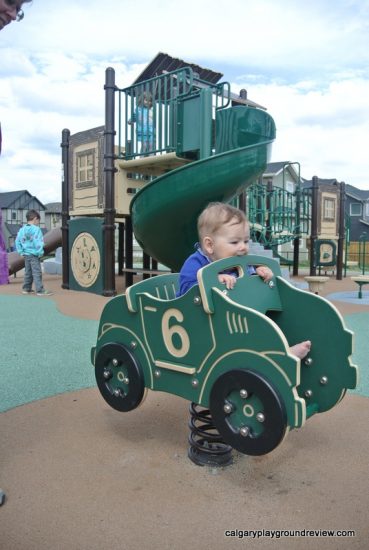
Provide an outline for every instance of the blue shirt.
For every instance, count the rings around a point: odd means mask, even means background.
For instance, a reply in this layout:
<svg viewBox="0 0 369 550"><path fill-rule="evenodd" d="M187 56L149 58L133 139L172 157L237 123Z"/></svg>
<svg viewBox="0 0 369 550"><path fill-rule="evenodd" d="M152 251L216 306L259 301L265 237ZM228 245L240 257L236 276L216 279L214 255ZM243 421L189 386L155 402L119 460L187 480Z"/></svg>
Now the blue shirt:
<svg viewBox="0 0 369 550"><path fill-rule="evenodd" d="M44 242L42 232L39 226L30 224L25 224L19 231L17 235L15 244L17 252L22 256L29 256L33 255L39 257L43 256L44 250Z"/></svg>
<svg viewBox="0 0 369 550"><path fill-rule="evenodd" d="M148 141L154 137L153 109L142 106L136 108L135 120L137 124L136 130L137 136L138 141Z"/></svg>
<svg viewBox="0 0 369 550"><path fill-rule="evenodd" d="M211 263L211 260L204 254L202 250L198 247L195 253L189 256L183 265L180 271L179 278L179 291L177 292L177 296L180 296L186 293L189 289L198 284L197 276L197 272L203 267ZM248 275L252 275L256 274L256 269L252 266L248 266L247 271Z"/></svg>

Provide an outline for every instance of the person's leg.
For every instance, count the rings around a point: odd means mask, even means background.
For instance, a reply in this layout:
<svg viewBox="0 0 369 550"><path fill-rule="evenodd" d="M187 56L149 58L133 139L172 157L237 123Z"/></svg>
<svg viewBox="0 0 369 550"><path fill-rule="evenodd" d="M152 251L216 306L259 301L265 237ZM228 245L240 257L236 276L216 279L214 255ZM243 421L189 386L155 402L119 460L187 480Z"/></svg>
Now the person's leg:
<svg viewBox="0 0 369 550"><path fill-rule="evenodd" d="M312 341L308 340L295 345L291 347L290 346L290 351L300 359L301 359L305 358L308 353L310 352L311 346L311 342Z"/></svg>
<svg viewBox="0 0 369 550"><path fill-rule="evenodd" d="M35 284L36 289L36 293L39 293L44 291L43 283L42 282L42 278L41 263L39 258L35 256L32 256L31 259L32 272Z"/></svg>
<svg viewBox="0 0 369 550"><path fill-rule="evenodd" d="M32 288L33 279L31 263L31 256L24 256L25 265L25 269L23 285L23 291L27 293L31 292Z"/></svg>

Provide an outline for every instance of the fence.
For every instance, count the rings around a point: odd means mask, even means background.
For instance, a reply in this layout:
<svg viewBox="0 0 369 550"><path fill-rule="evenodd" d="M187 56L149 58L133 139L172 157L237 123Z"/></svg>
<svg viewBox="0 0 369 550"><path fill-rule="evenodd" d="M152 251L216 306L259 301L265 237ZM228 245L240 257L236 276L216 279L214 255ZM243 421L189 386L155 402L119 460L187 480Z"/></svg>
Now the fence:
<svg viewBox="0 0 369 550"><path fill-rule="evenodd" d="M357 262L359 269L365 274L365 269L369 269L369 244L365 239L360 241L350 243L347 250L347 261L352 262Z"/></svg>

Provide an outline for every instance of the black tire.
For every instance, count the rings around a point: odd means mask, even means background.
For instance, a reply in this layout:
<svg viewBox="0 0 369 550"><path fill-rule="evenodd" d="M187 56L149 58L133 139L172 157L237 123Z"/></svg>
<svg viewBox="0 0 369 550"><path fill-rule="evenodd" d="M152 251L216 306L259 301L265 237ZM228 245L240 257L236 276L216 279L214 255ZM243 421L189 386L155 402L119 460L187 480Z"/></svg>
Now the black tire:
<svg viewBox="0 0 369 550"><path fill-rule="evenodd" d="M113 408L122 412L127 412L136 408L141 402L145 393L145 389L144 380L141 367L131 352L124 345L116 343L107 343L100 348L97 354L95 362L95 374L97 385L105 401Z"/></svg>
<svg viewBox="0 0 369 550"><path fill-rule="evenodd" d="M270 382L258 373L248 370L236 369L223 374L215 381L210 394L210 410L215 425L226 443L242 453L255 456L267 454L276 448L284 438L287 426L287 417L283 402L279 394ZM258 412L263 414L264 419L260 421L256 418ZM248 397L242 397L240 392L244 393L243 389L247 391ZM228 410L224 410L225 405Z"/></svg>

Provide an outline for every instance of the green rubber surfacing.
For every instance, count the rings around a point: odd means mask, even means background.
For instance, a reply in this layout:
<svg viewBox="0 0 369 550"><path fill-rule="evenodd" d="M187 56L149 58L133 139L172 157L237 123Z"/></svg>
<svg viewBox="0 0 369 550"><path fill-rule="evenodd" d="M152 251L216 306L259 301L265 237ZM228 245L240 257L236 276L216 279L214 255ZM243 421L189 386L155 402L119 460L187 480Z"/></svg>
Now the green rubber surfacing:
<svg viewBox="0 0 369 550"><path fill-rule="evenodd" d="M95 345L99 321L80 319L64 315L59 312L54 301L26 296L0 296L1 327L0 340L1 359L0 366L1 381L0 386L0 412L37 400L59 394L96 386L94 371L90 361L90 348ZM367 328L369 324L369 313L364 312L344 316L347 327L355 333L353 363L359 365L359 385L353 393L369 397L369 371L365 368L369 354L369 342L367 336Z"/></svg>
<svg viewBox="0 0 369 550"><path fill-rule="evenodd" d="M0 363L1 382L0 387L0 412L36 400L62 393L91 387L96 385L93 367L90 362L90 350L96 340L98 322L66 316L59 312L54 301L27 296L0 296L0 315L1 322L0 345L1 354Z"/></svg>

